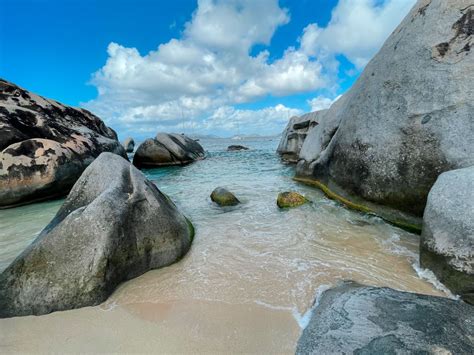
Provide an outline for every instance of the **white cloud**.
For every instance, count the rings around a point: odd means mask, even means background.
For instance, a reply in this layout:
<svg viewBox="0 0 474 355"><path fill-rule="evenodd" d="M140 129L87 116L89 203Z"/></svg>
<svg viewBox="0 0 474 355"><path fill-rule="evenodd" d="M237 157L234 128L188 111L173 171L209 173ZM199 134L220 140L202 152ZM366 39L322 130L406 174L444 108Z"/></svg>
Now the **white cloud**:
<svg viewBox="0 0 474 355"><path fill-rule="evenodd" d="M333 99L323 96L318 96L312 99L307 101L310 107L311 107L310 111L312 112L330 108L333 103L339 99L342 95L340 95Z"/></svg>
<svg viewBox="0 0 474 355"><path fill-rule="evenodd" d="M281 129L275 127L283 126L287 124L289 117L304 114L303 110L291 108L279 104L273 107L269 107L259 110L240 110L230 106L226 106L220 107L213 112L211 116L204 120L204 128L220 127L223 131L233 132L242 131L245 129L249 132L264 134L273 134L280 133Z"/></svg>
<svg viewBox="0 0 474 355"><path fill-rule="evenodd" d="M382 2L375 0L340 0L338 4L333 10L331 20L327 27L323 28L314 23L307 26L304 30L301 40L301 51L310 56L324 57L341 54L347 57L356 67L361 68L367 63L382 45L385 40L401 21L416 2L416 0L386 0Z"/></svg>
<svg viewBox="0 0 474 355"><path fill-rule="evenodd" d="M321 73L322 68L316 59L310 60L305 54L290 47L280 59L269 63L269 53L265 50L254 56L248 54L255 44L269 44L276 28L289 22L288 10L279 7L278 0L200 0L190 22L186 24L181 39L173 39L145 55L141 55L136 48L128 48L116 43L110 43L107 50L108 58L104 66L94 74L92 82L98 89L99 95L97 99L87 103L86 107L108 119L108 124L124 126L161 124L174 121L184 116L188 119L208 116L220 107L251 101L267 95L281 96L310 91L323 87L325 83Z"/></svg>
<svg viewBox="0 0 474 355"><path fill-rule="evenodd" d="M251 55L251 49L257 44L269 45L277 27L287 24L290 20L289 10L279 7L278 0L199 0L197 8L189 22L185 24L181 37L158 45L155 50L143 55L136 48L128 48L116 43L110 43L107 49L108 58L104 66L93 75L92 83L97 87L99 94L97 98L83 105L105 119L108 124L120 131L154 132L159 129L172 131L183 125L183 119L191 127L210 131L237 128L233 121L242 122L242 133L251 133L255 130L278 131L286 124L289 107L278 105L258 110L237 110L232 105L254 101L267 96L280 97L325 89L336 93L339 64L334 55L343 54L360 69L381 45L415 0L386 0L381 5L379 0L340 0L333 11L331 21L325 29L313 23L304 28L298 47L289 46L280 59L270 60L270 54L266 49L255 55ZM307 102L313 109L322 108L330 104L330 98L317 97Z"/></svg>

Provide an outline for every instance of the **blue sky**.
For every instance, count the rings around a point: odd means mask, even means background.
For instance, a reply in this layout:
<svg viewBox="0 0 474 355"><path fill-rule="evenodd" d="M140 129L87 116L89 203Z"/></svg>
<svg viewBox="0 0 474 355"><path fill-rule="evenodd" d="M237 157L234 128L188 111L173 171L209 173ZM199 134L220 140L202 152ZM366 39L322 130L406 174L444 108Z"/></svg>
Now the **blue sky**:
<svg viewBox="0 0 474 355"><path fill-rule="evenodd" d="M329 106L334 99L350 87L363 68L415 2L411 0L204 0L197 1L107 0L0 0L0 76L36 93L68 104L87 108L100 116L123 137L129 135L140 137L152 136L158 131L184 131L188 133L213 133L221 135L244 134L274 134L282 130L289 116Z"/></svg>

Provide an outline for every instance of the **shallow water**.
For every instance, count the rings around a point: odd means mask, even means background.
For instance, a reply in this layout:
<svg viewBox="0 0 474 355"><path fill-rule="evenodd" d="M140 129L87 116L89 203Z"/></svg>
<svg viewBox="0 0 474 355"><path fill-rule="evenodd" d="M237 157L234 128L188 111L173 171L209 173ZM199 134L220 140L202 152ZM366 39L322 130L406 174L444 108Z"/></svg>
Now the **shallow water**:
<svg viewBox="0 0 474 355"><path fill-rule="evenodd" d="M298 337L308 318L314 299L320 292L342 280L355 280L365 284L390 287L402 290L442 296L447 295L416 274L419 237L388 224L376 217L353 212L326 198L319 190L295 183L292 179L293 167L282 164L274 152L278 143L277 139L259 139L240 142L252 150L226 153L225 148L236 141L224 140L205 140L201 142L208 152L208 158L188 166L145 170L145 174L176 202L181 211L191 218L196 228L196 236L190 251L181 261L168 267L149 272L120 286L106 302L99 306L35 317L26 317L0 320L0 350L15 351L86 351L264 352L293 353ZM0 212L0 268L4 268L53 217L62 201L54 201ZM297 209L279 210L276 205L277 193L286 190L297 190L313 202ZM239 206L223 209L215 206L208 197L216 186L223 186L234 192L243 203Z"/></svg>

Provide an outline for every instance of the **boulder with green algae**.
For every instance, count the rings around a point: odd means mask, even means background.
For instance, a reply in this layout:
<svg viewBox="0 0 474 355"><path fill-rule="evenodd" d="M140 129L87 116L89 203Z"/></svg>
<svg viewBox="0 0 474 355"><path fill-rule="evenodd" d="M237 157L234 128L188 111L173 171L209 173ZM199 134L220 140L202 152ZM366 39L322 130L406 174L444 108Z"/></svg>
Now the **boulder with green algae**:
<svg viewBox="0 0 474 355"><path fill-rule="evenodd" d="M305 197L300 194L296 192L281 192L283 193L279 193L277 200L277 204L279 208L284 208L297 207L304 204L308 202L308 201Z"/></svg>
<svg viewBox="0 0 474 355"><path fill-rule="evenodd" d="M354 202L357 197L374 204L371 209L378 214L383 207L397 220L403 219L411 224L409 217L416 217L420 225L429 191L439 175L446 171L474 165L474 83L472 76L474 65L474 53L472 49L474 38L474 9L472 0L419 0L414 7L366 67L354 85L320 117L320 124L309 130L298 157L297 175L320 182L342 196Z"/></svg>
<svg viewBox="0 0 474 355"><path fill-rule="evenodd" d="M211 200L221 206L234 206L240 203L240 202L233 193L224 188L220 187L217 187L211 194Z"/></svg>
<svg viewBox="0 0 474 355"><path fill-rule="evenodd" d="M195 232L190 222L165 195L138 170L122 157L111 153L103 153L83 172L55 217L36 239L0 276L0 318L44 314L52 312L96 305L104 301L120 283L140 275L150 270L166 266L178 260L189 250Z"/></svg>

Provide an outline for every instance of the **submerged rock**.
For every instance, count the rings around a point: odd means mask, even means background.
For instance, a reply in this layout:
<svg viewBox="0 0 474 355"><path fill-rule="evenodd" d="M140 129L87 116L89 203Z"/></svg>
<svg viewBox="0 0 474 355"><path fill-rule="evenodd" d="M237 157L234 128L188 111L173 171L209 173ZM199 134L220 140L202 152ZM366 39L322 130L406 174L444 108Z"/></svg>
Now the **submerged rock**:
<svg viewBox="0 0 474 355"><path fill-rule="evenodd" d="M304 204L308 202L308 201L305 197L300 194L296 192L283 192L278 194L277 200L277 204L279 208L282 208L297 207Z"/></svg>
<svg viewBox="0 0 474 355"><path fill-rule="evenodd" d="M240 203L240 201L236 198L234 194L226 189L221 187L217 187L211 194L211 200L221 206L234 206Z"/></svg>
<svg viewBox="0 0 474 355"><path fill-rule="evenodd" d="M155 139L147 139L139 146L134 156L133 164L138 167L155 167L160 166L183 165L205 158L205 153L202 147L197 141L182 134L176 134L158 133Z"/></svg>
<svg viewBox="0 0 474 355"><path fill-rule="evenodd" d="M324 110L322 111L318 111L305 114L301 116L295 116L290 119L288 124L283 133L278 147L277 152L284 161L291 163L297 163L301 148L309 130L318 125L319 117Z"/></svg>
<svg viewBox="0 0 474 355"><path fill-rule="evenodd" d="M472 76L474 65L474 51L470 51L473 41L474 8L465 0L420 0L388 39L376 56L372 59L351 89L325 112L318 126L310 131L302 147L297 168L297 177L321 183L344 198L353 201L358 197L363 199L361 203L394 222L403 221L421 226L421 219L428 194L438 175L445 171L474 165L474 83Z"/></svg>
<svg viewBox="0 0 474 355"><path fill-rule="evenodd" d="M423 227L420 245L420 262L422 267L431 269L442 283L455 293L460 295L466 301L474 305L474 167L446 172L440 175L429 194L423 220Z"/></svg>
<svg viewBox="0 0 474 355"><path fill-rule="evenodd" d="M182 257L189 250L193 236L192 224L177 210L176 206L134 167L122 157L109 153L103 153L84 171L55 217L28 248L0 275L0 317L38 315L56 311L96 305L104 301L121 282L138 276L149 270L169 265Z"/></svg>
<svg viewBox="0 0 474 355"><path fill-rule="evenodd" d="M363 286L353 282L347 282L342 285L324 292L312 315L309 323L298 341L296 354L410 354L415 353L448 354L471 354L474 346L472 335L474 331L474 307L462 302L444 298L397 291L392 289Z"/></svg>
<svg viewBox="0 0 474 355"><path fill-rule="evenodd" d="M73 108L34 94L0 78L0 208L10 207L67 194L70 189L84 170L101 152L108 151L125 156L124 150L118 141L115 132L109 128L97 117L86 110Z"/></svg>
<svg viewBox="0 0 474 355"><path fill-rule="evenodd" d="M134 151L135 143L133 138L131 137L127 137L122 144L124 148L127 153L131 153Z"/></svg>
<svg viewBox="0 0 474 355"><path fill-rule="evenodd" d="M241 145L230 145L229 147L228 145L227 151L236 151L245 150L249 150L249 148Z"/></svg>

